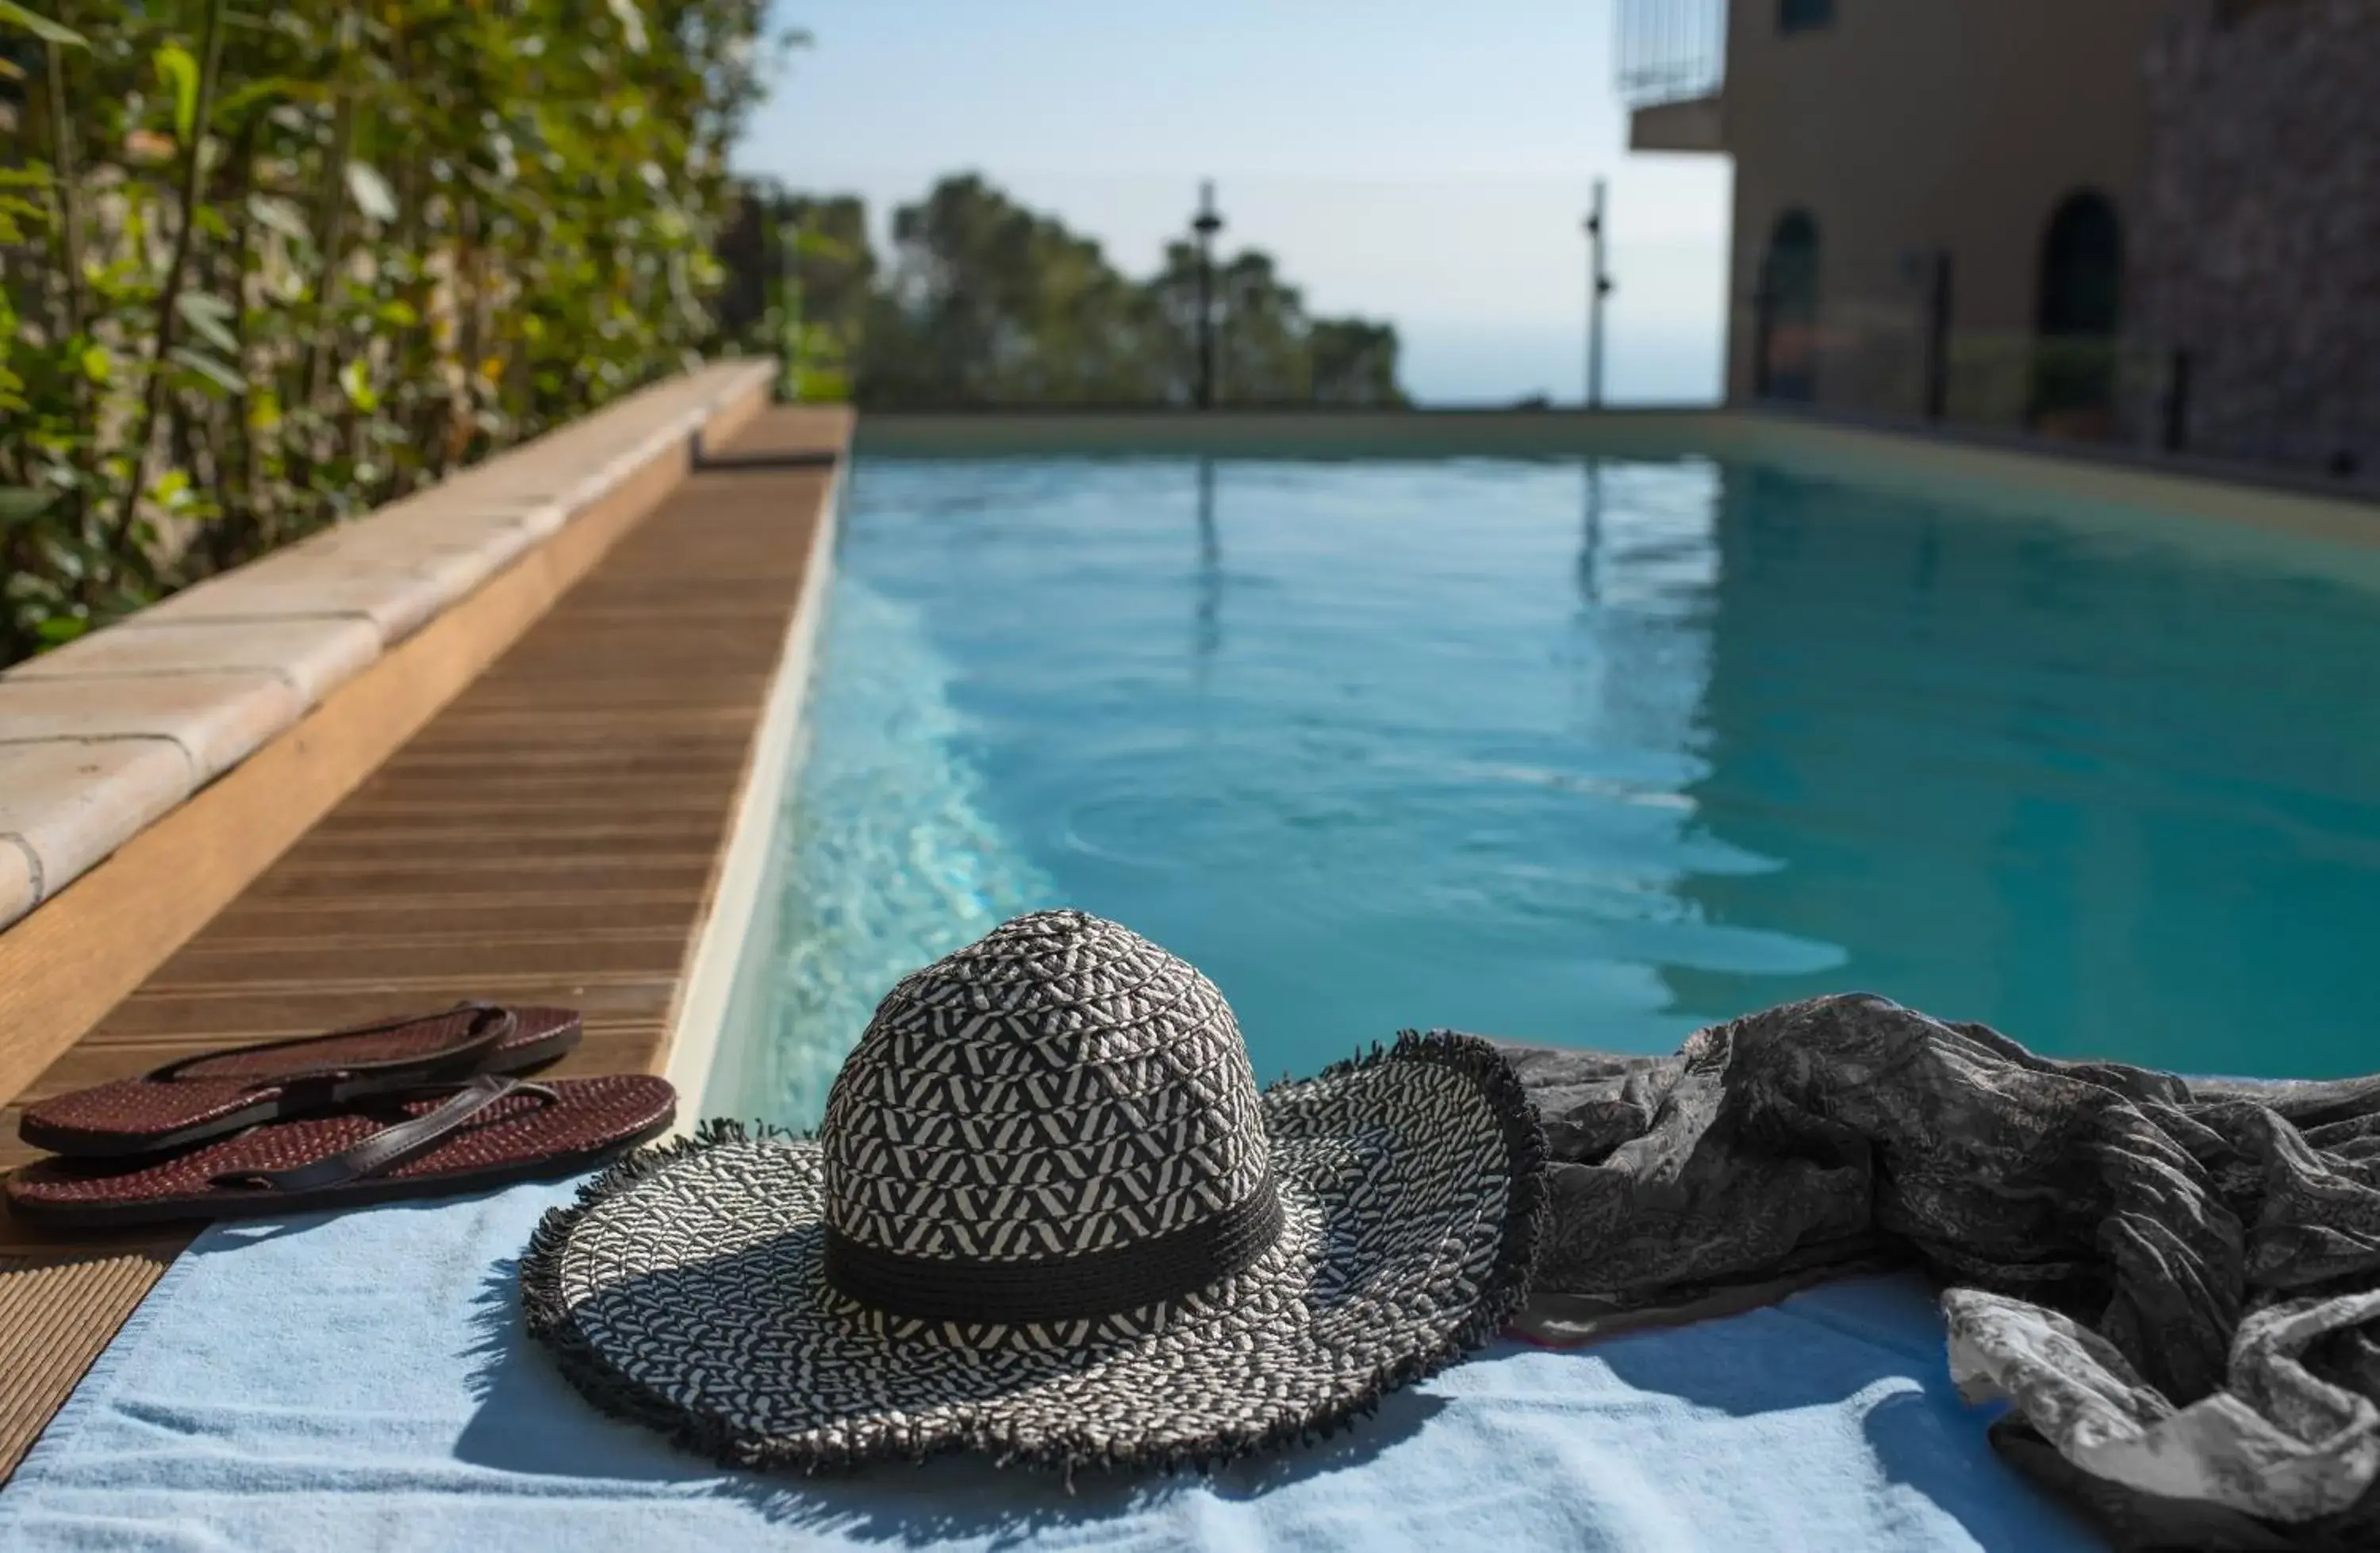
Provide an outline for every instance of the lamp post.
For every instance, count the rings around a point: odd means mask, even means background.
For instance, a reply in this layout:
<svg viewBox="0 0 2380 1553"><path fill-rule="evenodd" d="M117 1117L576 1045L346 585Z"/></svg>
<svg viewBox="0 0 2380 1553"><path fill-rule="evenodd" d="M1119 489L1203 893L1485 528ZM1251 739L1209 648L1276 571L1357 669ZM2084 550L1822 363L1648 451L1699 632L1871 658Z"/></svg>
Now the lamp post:
<svg viewBox="0 0 2380 1553"><path fill-rule="evenodd" d="M1924 413L1927 419L1938 422L1946 419L1949 389L1949 358L1953 312L1953 255L1947 247L1928 255L1925 262L1926 280L1926 320L1925 358Z"/></svg>
<svg viewBox="0 0 2380 1553"><path fill-rule="evenodd" d="M1202 183L1199 211L1192 224L1196 251L1196 342L1198 357L1195 403L1201 409L1212 406L1215 382L1215 346L1212 308L1212 249L1214 237L1224 224L1214 206L1214 186L1210 181Z"/></svg>
<svg viewBox="0 0 2380 1553"><path fill-rule="evenodd" d="M1589 408L1602 407L1605 302L1615 285L1606 268L1605 182L1599 178L1594 183L1592 207L1584 225L1590 241L1589 311L1586 375L1586 398Z"/></svg>

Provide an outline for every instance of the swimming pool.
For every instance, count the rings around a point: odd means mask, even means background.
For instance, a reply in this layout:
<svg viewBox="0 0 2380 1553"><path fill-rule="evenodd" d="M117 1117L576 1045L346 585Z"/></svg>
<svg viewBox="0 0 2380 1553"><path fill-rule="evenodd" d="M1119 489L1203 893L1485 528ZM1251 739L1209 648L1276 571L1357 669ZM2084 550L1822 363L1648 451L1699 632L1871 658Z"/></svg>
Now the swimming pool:
<svg viewBox="0 0 2380 1553"><path fill-rule="evenodd" d="M807 738L706 1108L811 1125L837 1065L892 978L1026 907L1071 903L1123 921L1201 965L1234 1004L1261 1076L1306 1072L1405 1026L1446 1025L1570 1044L1658 1051L1707 1021L1827 989L1869 989L1946 1017L1987 1021L2038 1049L2203 1072L2323 1076L2379 1067L2362 1019L2380 913L2380 599L2366 556L2246 533L2195 546L2149 515L2046 513L1973 499L1913 499L1741 462L1123 458L862 459L853 473Z"/></svg>

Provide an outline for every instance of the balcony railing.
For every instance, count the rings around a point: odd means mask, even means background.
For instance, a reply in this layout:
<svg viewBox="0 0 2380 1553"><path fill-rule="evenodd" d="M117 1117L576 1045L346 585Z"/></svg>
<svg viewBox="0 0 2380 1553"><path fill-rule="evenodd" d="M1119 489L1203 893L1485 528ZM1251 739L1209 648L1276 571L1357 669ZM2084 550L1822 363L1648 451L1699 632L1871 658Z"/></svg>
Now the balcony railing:
<svg viewBox="0 0 2380 1553"><path fill-rule="evenodd" d="M1618 8L1618 91L1632 109L1705 98L1718 92L1724 79L1729 0L1621 0Z"/></svg>

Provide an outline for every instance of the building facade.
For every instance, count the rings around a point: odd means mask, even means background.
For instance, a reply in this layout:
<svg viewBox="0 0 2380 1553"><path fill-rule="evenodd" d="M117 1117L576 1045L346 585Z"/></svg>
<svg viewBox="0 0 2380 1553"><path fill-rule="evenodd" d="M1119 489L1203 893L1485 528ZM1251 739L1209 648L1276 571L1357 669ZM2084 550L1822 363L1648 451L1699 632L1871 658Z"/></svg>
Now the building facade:
<svg viewBox="0 0 2380 1553"><path fill-rule="evenodd" d="M2380 5L2371 0L2248 0L2227 7L2184 7L2168 19L2147 55L2151 156L2142 192L2137 261L2131 272L2143 329L2188 351L2189 387L2175 431L2190 448L2215 456L2380 480Z"/></svg>
<svg viewBox="0 0 2380 1553"><path fill-rule="evenodd" d="M2355 476L2380 471L2380 4L2354 0L1621 0L1621 77L1636 151L1729 155L1735 171L1727 382L1731 403L1798 402L1833 412L1930 419Z"/></svg>

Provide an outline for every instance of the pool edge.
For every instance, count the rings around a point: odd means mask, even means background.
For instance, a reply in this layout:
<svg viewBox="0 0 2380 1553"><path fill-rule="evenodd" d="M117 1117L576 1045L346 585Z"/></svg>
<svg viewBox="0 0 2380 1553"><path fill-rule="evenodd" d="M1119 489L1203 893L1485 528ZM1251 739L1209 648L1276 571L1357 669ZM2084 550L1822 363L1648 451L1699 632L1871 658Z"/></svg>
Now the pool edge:
<svg viewBox="0 0 2380 1553"><path fill-rule="evenodd" d="M1276 411L1136 412L1067 409L873 412L862 419L854 449L861 456L962 459L1050 456L1322 459L1573 458L1747 460L1884 491L2010 496L2024 501L2130 508L2366 549L2380 548L2380 492L2369 485L2332 486L2274 470L2147 455L2134 449L1989 436L1956 429L1868 421L1779 409L1704 406L1605 409L1287 409Z"/></svg>
<svg viewBox="0 0 2380 1553"><path fill-rule="evenodd" d="M674 1007L663 1037L661 1071L680 1097L677 1115L666 1137L686 1136L702 1120L743 956L760 906L777 821L793 778L833 561L851 442L851 420L846 417L808 546L803 579L758 722L725 845L716 862L708 906L686 962Z"/></svg>

